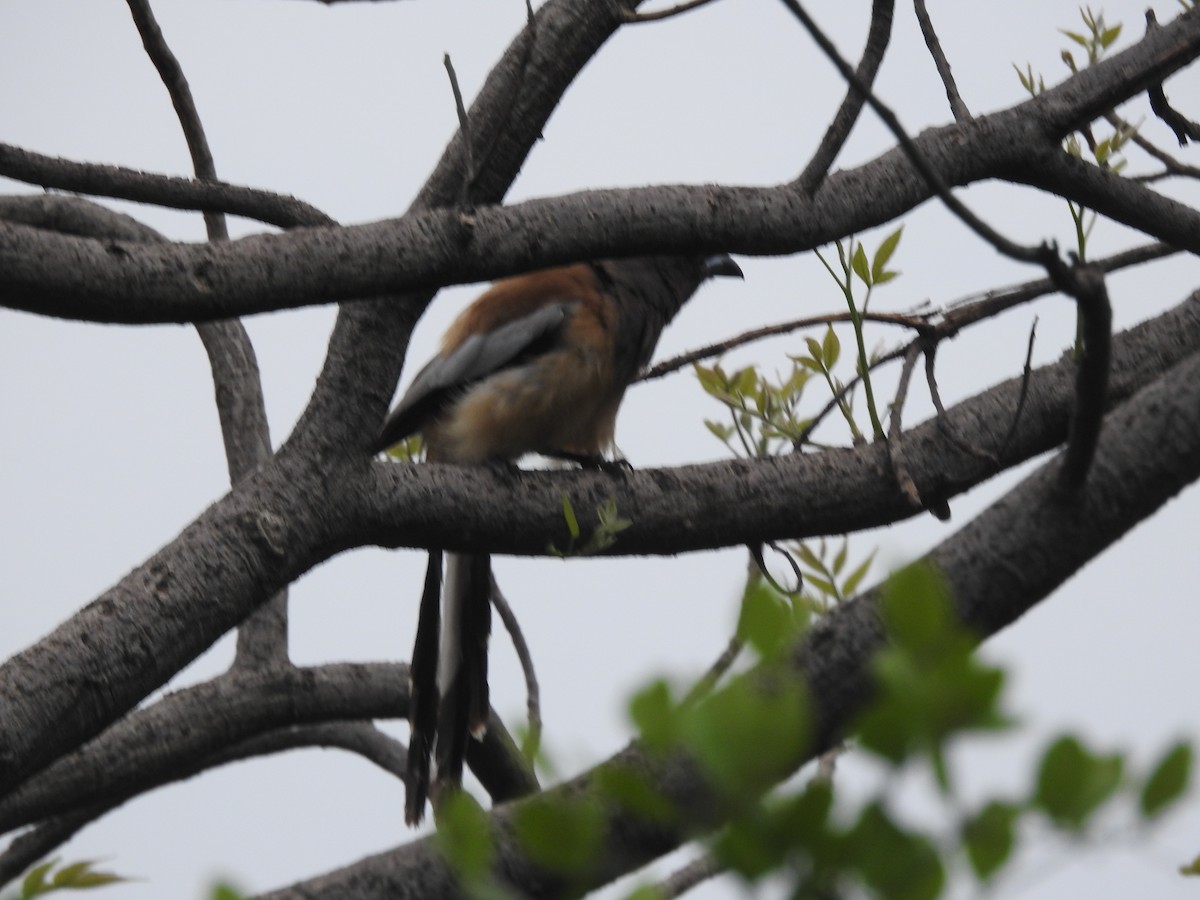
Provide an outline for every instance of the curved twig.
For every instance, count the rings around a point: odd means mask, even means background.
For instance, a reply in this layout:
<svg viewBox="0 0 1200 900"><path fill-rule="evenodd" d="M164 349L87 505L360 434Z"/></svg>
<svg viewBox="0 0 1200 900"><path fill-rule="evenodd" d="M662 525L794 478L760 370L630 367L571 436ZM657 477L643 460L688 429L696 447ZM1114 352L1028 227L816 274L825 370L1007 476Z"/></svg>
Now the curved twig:
<svg viewBox="0 0 1200 900"><path fill-rule="evenodd" d="M540 701L540 687L538 682L531 652L515 614L492 573L492 603L504 626L509 635L521 666L526 685L527 697L528 739L525 752L529 759L535 758L540 744L542 732L542 723Z"/></svg>
<svg viewBox="0 0 1200 900"><path fill-rule="evenodd" d="M1006 238L985 222L949 191L945 182L903 127L891 109L880 101L850 67L828 38L797 0L780 0L803 25L810 35L847 81L863 94L868 103L896 138L907 157L942 203L969 228L1002 254L1018 261L1049 266L1058 255L1050 246L1026 247Z"/></svg>
<svg viewBox="0 0 1200 900"><path fill-rule="evenodd" d="M848 312L839 312L793 320L750 330L723 341L708 345L668 359L654 365L639 377L637 381L647 381L662 377L695 362L719 356L733 349L761 340L790 333L794 331L819 325L851 321L852 315ZM860 316L861 320L895 325L922 331L930 328L929 317L882 313L865 313Z"/></svg>
<svg viewBox="0 0 1200 900"><path fill-rule="evenodd" d="M944 86L952 114L956 121L965 121L973 118L959 92L951 68L942 48L927 9L925 0L914 0L914 7L925 42Z"/></svg>
<svg viewBox="0 0 1200 900"><path fill-rule="evenodd" d="M629 24L637 24L662 20L684 14L714 1L712 0L689 0L668 8L644 13L640 13L630 10L625 11L622 16L623 22Z"/></svg>
<svg viewBox="0 0 1200 900"><path fill-rule="evenodd" d="M196 327L210 362L231 484L237 483L271 456L270 436L257 360L250 338L239 320L228 320L198 323ZM127 0L145 49L167 89L185 137L196 176L202 181L217 180L214 159L187 80L154 17L148 0ZM246 667L288 666L288 591L280 591L239 626L233 666ZM230 239L225 214L207 211L203 214L209 241L220 242Z"/></svg>
<svg viewBox="0 0 1200 900"><path fill-rule="evenodd" d="M895 398L891 405L890 423L886 443L894 477L901 490L915 509L920 509L925 505L905 462L902 441L902 413L907 394L912 372L922 351L921 342L915 341L908 346L905 354Z"/></svg>
<svg viewBox="0 0 1200 900"><path fill-rule="evenodd" d="M894 0L873 0L871 18L866 44L856 72L857 81L850 83L843 101L828 127L811 159L794 183L803 194L811 195L823 181L861 113L866 97L859 85L871 86L883 59L891 35Z"/></svg>
<svg viewBox="0 0 1200 900"><path fill-rule="evenodd" d="M334 220L317 208L294 197L260 189L218 181L209 182L162 174L144 172L119 166L81 162L43 155L5 143L0 143L0 176L44 187L97 196L117 198L169 208L227 213L284 228L335 224Z"/></svg>

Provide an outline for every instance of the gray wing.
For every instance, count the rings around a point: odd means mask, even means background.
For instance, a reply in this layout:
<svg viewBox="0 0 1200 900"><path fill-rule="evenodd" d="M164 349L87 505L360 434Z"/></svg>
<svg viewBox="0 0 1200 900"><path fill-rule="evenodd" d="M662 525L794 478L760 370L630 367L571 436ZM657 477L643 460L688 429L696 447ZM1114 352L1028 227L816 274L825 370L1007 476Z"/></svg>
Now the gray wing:
<svg viewBox="0 0 1200 900"><path fill-rule="evenodd" d="M436 356L420 370L399 402L387 418L372 447L372 452L379 452L420 430L435 418L467 388L495 373L518 364L547 350L556 340L570 312L577 303L573 301L562 301L541 307L529 314L485 333L473 334L447 354Z"/></svg>

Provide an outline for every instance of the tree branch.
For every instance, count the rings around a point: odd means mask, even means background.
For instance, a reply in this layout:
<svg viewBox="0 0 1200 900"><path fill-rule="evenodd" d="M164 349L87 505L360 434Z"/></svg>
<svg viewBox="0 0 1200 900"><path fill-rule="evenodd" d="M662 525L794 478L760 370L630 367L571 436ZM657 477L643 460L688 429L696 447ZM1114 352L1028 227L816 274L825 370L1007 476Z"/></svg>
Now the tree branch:
<svg viewBox="0 0 1200 900"><path fill-rule="evenodd" d="M437 546L456 551L489 551L520 555L541 554L549 541L562 546L568 535L561 514L561 496L566 492L580 521L613 500L622 516L632 520L609 552L615 554L670 554L781 539L846 533L901 521L915 512L891 479L879 477L888 470L885 448L872 445L768 460L734 460L662 470L636 470L616 478L602 473L530 471L500 473L482 467L380 463L373 465L361 494L363 501L359 535L387 546ZM926 502L954 497L1005 469L1064 442L1075 393L1075 360L1070 356L1033 372L1023 419L1005 451L989 462L963 450L944 434L935 418L905 433L905 454L910 474ZM1115 340L1107 408L1200 347L1200 298L1199 294L1164 316L1129 330ZM950 408L948 415L976 437L980 447L1000 450L1024 380L1018 376ZM466 509L479 510L479 519L464 519Z"/></svg>
<svg viewBox="0 0 1200 900"><path fill-rule="evenodd" d="M867 96L851 83L838 110L827 129L817 150L794 184L803 195L811 195L824 178L861 113ZM856 72L858 82L868 87L873 84L891 36L894 3L890 0L874 0L866 45Z"/></svg>
<svg viewBox="0 0 1200 900"><path fill-rule="evenodd" d="M1074 572L1200 476L1200 354L1193 354L1120 405L1101 439L1092 476L1074 499L1066 503L1057 487L1059 460L1052 459L927 557L946 580L961 618L983 639L995 633L1047 597ZM550 792L561 800L589 795L608 769L632 770L677 809L681 828L649 822L610 806L606 808L605 847L584 881L566 885L550 876L523 854L513 824L521 805L507 806L491 813L493 840L500 856L494 868L497 878L533 898L559 897L598 887L679 846L690 835L718 827L728 813L696 764L680 755L647 754L635 743L601 766ZM820 622L797 648L791 660L790 672L808 687L816 720L816 739L773 776L780 780L835 743L871 695L870 661L883 642L876 590L840 606ZM457 896L455 878L432 841L425 839L373 856L345 868L262 896L261 900L364 900L384 895L395 898Z"/></svg>
<svg viewBox="0 0 1200 900"><path fill-rule="evenodd" d="M859 168L831 176L810 202L783 188L684 187L595 191L501 207L479 206L467 225L456 210L421 208L400 219L338 229L321 228L241 239L219 248L205 246L131 247L69 238L0 225L0 304L46 314L105 321L156 322L217 318L481 280L579 259L663 251L725 250L753 254L797 252L891 219L930 198L931 188L903 155L895 151ZM1200 51L1200 11L1192 11L1146 37L1143 41L1012 109L928 132L915 139L916 147L949 187L995 177L1015 177L1082 202L1077 179L1060 186L1052 175L1062 167L1061 137L1192 60ZM1105 214L1183 249L1200 252L1200 213L1161 198L1157 210L1141 210L1136 204L1154 193L1129 183L1106 204ZM485 148L497 146L484 115L473 109L470 116ZM439 169L438 178L448 177L442 202L453 202L458 181ZM499 197L484 190L475 195L479 203L493 202ZM387 357L398 374L400 349ZM409 300L419 313L426 300ZM459 159L455 142L448 158Z"/></svg>

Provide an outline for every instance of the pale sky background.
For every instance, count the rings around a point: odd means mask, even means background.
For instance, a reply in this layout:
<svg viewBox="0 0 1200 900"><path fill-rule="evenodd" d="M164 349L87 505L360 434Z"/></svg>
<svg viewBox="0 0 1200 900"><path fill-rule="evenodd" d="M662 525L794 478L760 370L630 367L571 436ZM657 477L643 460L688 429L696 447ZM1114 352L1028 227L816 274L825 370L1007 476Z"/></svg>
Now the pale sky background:
<svg viewBox="0 0 1200 900"><path fill-rule="evenodd" d="M205 356L192 328L85 326L0 310L0 657L41 637L166 542L226 489L226 473ZM365 3L326 7L314 2L157 0L154 10L190 81L222 179L295 194L348 224L392 217L408 206L457 124L441 56L449 51L468 101L524 19L520 0ZM806 161L844 90L835 73L780 4L763 0L725 0L681 19L627 29L616 36L568 93L512 191L511 199L661 182L774 183L792 178ZM1040 608L987 645L986 656L1012 667L1008 709L1025 724L1020 732L964 747L951 761L972 800L1023 788L1047 736L1075 728L1101 749L1128 748L1143 770L1175 738L1195 735L1199 493L1193 488L1083 572ZM402 786L359 759L339 752L308 751L232 766L141 798L83 831L58 854L68 860L95 858L138 881L96 896L200 898L221 875L250 892L281 886L403 842ZM566 774L604 758L627 741L626 699L652 676L691 680L719 654L736 618L742 550L672 559L598 561L500 560L498 574L524 625L541 676L548 748ZM120 0L6 0L0 18L0 140L48 154L189 175L186 149L168 100ZM423 557L414 551L359 550L323 565L293 585L291 653L297 663L407 658ZM1033 900L1068 897L1192 897L1197 887L1174 873L1200 851L1200 813L1194 798L1145 842L1122 834L1120 816L1100 830L1115 837L1088 851L1039 832L995 895ZM930 3L965 100L977 114L1024 99L1011 63L1031 63L1052 85L1064 77L1061 27L1080 28L1074 0ZM746 281L707 285L662 338L658 359L754 326L841 308L835 288L811 254L787 259L742 259ZM931 204L910 214L894 264L904 275L874 296L873 309L901 311L928 301L936 305L1041 274L1006 261ZM618 443L638 468L723 457L701 422L722 412L684 374L632 390L618 427ZM261 366L275 445L287 436L311 389L334 316L330 306L248 319ZM909 4L902 3L877 89L913 132L951 119ZM962 336L939 353L940 384L949 404L1020 370L1031 313L1021 312ZM1012 239L1073 241L1066 204L1027 190L989 183L960 193ZM1176 303L1200 281L1200 267L1187 258L1111 279L1118 328ZM858 558L877 546L883 566L905 561L953 533L1012 479L954 501L950 524L927 519L852 540ZM494 703L513 726L523 711L522 681L507 638L498 633L492 651ZM810 4L844 51L857 59L870 7L865 2ZM402 382L428 357L443 326L478 289L445 290L419 328ZM1054 360L1073 336L1073 311L1060 297L1040 301L1036 362ZM115 204L178 240L203 240L200 216ZM893 142L867 113L837 163L844 168L875 157ZM797 338L752 347L726 361L783 369ZM233 643L228 637L175 680L174 687L210 677L229 664ZM1142 241L1118 225L1099 223L1089 248L1094 258ZM1200 78L1195 70L1167 84L1168 94L1194 118ZM874 768L851 756L838 777L848 797L872 784ZM1107 18L1140 36L1144 1L1106 5ZM901 809L917 817L931 810L924 785L901 789ZM722 878L694 896L738 896L736 882ZM1146 134L1174 153L1173 136L1150 118ZM1160 190L1197 202L1196 188L1169 181ZM917 386L908 422L923 418L929 405ZM1178 4L1158 0L1160 21L1174 16ZM891 346L898 336L877 330L871 342ZM871 249L893 227L862 236ZM262 227L234 219L237 236ZM30 190L0 179L0 192ZM956 896L976 896L969 880Z"/></svg>

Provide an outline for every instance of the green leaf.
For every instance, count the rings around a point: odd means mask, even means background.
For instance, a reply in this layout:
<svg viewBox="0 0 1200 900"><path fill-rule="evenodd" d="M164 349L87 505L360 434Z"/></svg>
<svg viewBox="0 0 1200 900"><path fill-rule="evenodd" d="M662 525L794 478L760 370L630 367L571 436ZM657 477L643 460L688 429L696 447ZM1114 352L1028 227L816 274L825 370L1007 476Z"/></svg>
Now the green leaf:
<svg viewBox="0 0 1200 900"><path fill-rule="evenodd" d="M736 633L738 637L750 644L763 659L775 658L787 647L793 634L791 626L792 616L790 605L765 581L761 580L748 584L743 596Z"/></svg>
<svg viewBox="0 0 1200 900"><path fill-rule="evenodd" d="M564 519L567 525L570 536L574 540L578 539L581 533L577 518L575 514L570 500L566 492L562 492L562 507Z"/></svg>
<svg viewBox="0 0 1200 900"><path fill-rule="evenodd" d="M1089 47L1089 42L1087 38L1077 33L1061 29L1060 32L1071 40L1075 42L1086 49Z"/></svg>
<svg viewBox="0 0 1200 900"><path fill-rule="evenodd" d="M644 820L668 824L675 823L679 817L673 804L649 782L641 772L618 764L601 766L596 773L596 783L603 798L615 802L623 809Z"/></svg>
<svg viewBox="0 0 1200 900"><path fill-rule="evenodd" d="M551 871L566 876L581 876L597 862L604 831L604 816L599 803L594 800L580 799L568 799L560 795L552 796L536 796L515 809L514 816L517 833L522 845L533 860Z"/></svg>
<svg viewBox="0 0 1200 900"><path fill-rule="evenodd" d="M884 275L886 265L894 253L900 240L903 230L903 225L886 237L877 250L873 259L871 269L871 276L874 283L878 284L882 275Z"/></svg>
<svg viewBox="0 0 1200 900"><path fill-rule="evenodd" d="M685 744L708 771L715 785L732 798L744 798L747 792L758 793L788 773L801 756L809 735L809 701L802 687L786 680L776 679L767 684L767 677L747 675L734 681L684 712L682 724Z"/></svg>
<svg viewBox="0 0 1200 900"><path fill-rule="evenodd" d="M809 548L807 544L801 543L795 546L795 552L804 563L811 568L817 571L824 571L824 565L814 552Z"/></svg>
<svg viewBox="0 0 1200 900"><path fill-rule="evenodd" d="M811 337L806 337L805 341L812 358L821 364L822 369L828 368L824 355L824 351L822 345L815 339Z"/></svg>
<svg viewBox="0 0 1200 900"><path fill-rule="evenodd" d="M862 746L897 765L919 750L926 752L941 789L949 791L949 777L944 762L943 746L954 734L969 730L995 729L1007 723L997 708L1004 679L1004 671L985 665L972 652L973 642L955 618L939 576L928 566L910 566L893 575L885 586L881 610L891 645L876 656L872 663L878 686L876 699L863 714L858 728Z"/></svg>
<svg viewBox="0 0 1200 900"><path fill-rule="evenodd" d="M1121 755L1098 756L1090 753L1076 737L1064 736L1055 741L1044 754L1038 776L1033 802L1061 827L1076 831L1081 831L1098 808L1112 796L1119 786L1123 770L1123 759Z"/></svg>
<svg viewBox="0 0 1200 900"><path fill-rule="evenodd" d="M827 824L832 798L831 788L825 780L813 779L800 794L771 798L750 806L731 821L714 845L714 854L721 864L749 880L754 881L779 869L790 856L800 852L823 865L833 861L835 840Z"/></svg>
<svg viewBox="0 0 1200 900"><path fill-rule="evenodd" d="M1156 816L1181 797L1187 789L1190 779L1193 755L1192 747L1187 742L1180 742L1170 749L1158 763L1144 785L1140 795L1140 807L1143 817L1150 818Z"/></svg>
<svg viewBox="0 0 1200 900"><path fill-rule="evenodd" d="M872 803L864 809L849 838L852 847L855 852L854 861L864 880L879 896L888 900L933 900L941 894L945 884L945 874L941 860L935 848L924 837L905 831L892 821L879 803Z"/></svg>
<svg viewBox="0 0 1200 900"><path fill-rule="evenodd" d="M848 555L848 541L844 539L838 551L835 555L832 565L832 570L834 575L840 574L845 565Z"/></svg>
<svg viewBox="0 0 1200 900"><path fill-rule="evenodd" d="M832 582L827 579L811 573L806 573L804 577L804 581L807 586L816 590L826 597L837 598L838 596L836 589Z"/></svg>
<svg viewBox="0 0 1200 900"><path fill-rule="evenodd" d="M860 243L856 245L851 264L854 273L856 273L866 286L870 287L872 283L870 270L865 251L864 246Z"/></svg>
<svg viewBox="0 0 1200 900"><path fill-rule="evenodd" d="M1200 876L1200 856L1197 856L1190 864L1180 867L1180 874L1186 876Z"/></svg>
<svg viewBox="0 0 1200 900"><path fill-rule="evenodd" d="M661 887L657 885L646 884L638 886L624 900L667 900L667 896L663 891Z"/></svg>
<svg viewBox="0 0 1200 900"><path fill-rule="evenodd" d="M224 882L213 885L211 889L208 900L246 900L247 896L243 893L232 886Z"/></svg>
<svg viewBox="0 0 1200 900"><path fill-rule="evenodd" d="M734 431L733 427L705 419L704 424L710 432L723 442L725 442L733 435Z"/></svg>
<svg viewBox="0 0 1200 900"><path fill-rule="evenodd" d="M827 367L832 369L836 364L840 355L840 342L832 326L828 326L822 342L822 356Z"/></svg>
<svg viewBox="0 0 1200 900"><path fill-rule="evenodd" d="M693 365L693 370L703 390L712 395L719 396L725 393L725 380L718 375L719 368L707 368L697 363Z"/></svg>
<svg viewBox="0 0 1200 900"><path fill-rule="evenodd" d="M46 892L46 876L50 870L57 863L57 859L52 859L33 868L25 877L22 882L21 899L25 900Z"/></svg>
<svg viewBox="0 0 1200 900"><path fill-rule="evenodd" d="M944 581L932 566L918 563L902 568L890 576L884 587L881 610L889 636L904 650L918 657L937 656L944 652L948 642L957 643L961 632L951 606Z"/></svg>
<svg viewBox="0 0 1200 900"><path fill-rule="evenodd" d="M974 818L963 826L963 840L971 866L978 878L985 881L992 877L1010 857L1015 843L1015 825L1019 816L1019 808L1007 803L992 801Z"/></svg>
<svg viewBox="0 0 1200 900"><path fill-rule="evenodd" d="M457 790L443 803L437 819L437 842L443 854L462 880L468 884L478 884L486 881L488 872L495 856L487 815L477 801L465 790Z"/></svg>
<svg viewBox="0 0 1200 900"><path fill-rule="evenodd" d="M1111 28L1106 29L1099 35L1098 39L1102 47L1107 48L1117 39L1121 31L1122 26L1119 23Z"/></svg>
<svg viewBox="0 0 1200 900"><path fill-rule="evenodd" d="M755 367L746 367L736 373L731 381L731 385L734 392L742 396L753 397L759 393L759 378Z"/></svg>
<svg viewBox="0 0 1200 900"><path fill-rule="evenodd" d="M850 573L843 583L843 594L848 597L853 596L858 587L867 574L873 562L876 552L873 550L869 556Z"/></svg>
<svg viewBox="0 0 1200 900"><path fill-rule="evenodd" d="M662 678L651 683L637 692L631 700L629 706L630 719L638 730L647 746L653 749L666 750L674 744L678 735L678 711L669 684Z"/></svg>

